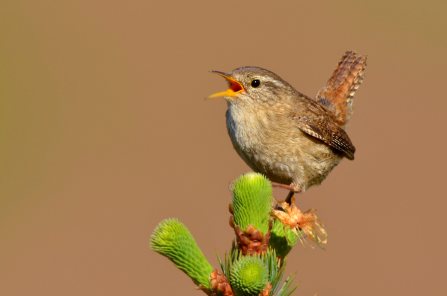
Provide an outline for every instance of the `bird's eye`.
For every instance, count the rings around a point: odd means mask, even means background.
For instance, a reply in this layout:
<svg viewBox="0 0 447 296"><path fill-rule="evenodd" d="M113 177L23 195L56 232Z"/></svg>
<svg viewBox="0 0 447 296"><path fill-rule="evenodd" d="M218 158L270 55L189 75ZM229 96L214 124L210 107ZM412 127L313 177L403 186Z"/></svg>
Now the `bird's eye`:
<svg viewBox="0 0 447 296"><path fill-rule="evenodd" d="M255 88L259 87L261 83L260 80L256 79L252 81L251 84L252 87Z"/></svg>

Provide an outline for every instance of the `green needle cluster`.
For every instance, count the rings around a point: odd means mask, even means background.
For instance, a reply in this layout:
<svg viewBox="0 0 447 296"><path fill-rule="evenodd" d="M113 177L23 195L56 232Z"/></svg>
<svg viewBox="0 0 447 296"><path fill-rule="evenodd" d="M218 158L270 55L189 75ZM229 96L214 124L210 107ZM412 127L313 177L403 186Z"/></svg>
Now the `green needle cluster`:
<svg viewBox="0 0 447 296"><path fill-rule="evenodd" d="M210 287L209 277L214 268L208 263L208 262L199 248L195 240L187 228L180 222L176 219L166 219L159 224L151 237L150 246L153 250L171 260L176 266L190 277L196 285L201 285L209 290Z"/></svg>
<svg viewBox="0 0 447 296"><path fill-rule="evenodd" d="M272 201L272 188L269 180L259 173L248 173L241 176L233 182L231 190L233 195L232 203L233 209L233 220L235 227L236 239L233 243L232 251L225 255L224 261L217 255L223 273L220 273L209 264L190 232L184 225L175 218L163 220L156 228L151 237L150 246L153 250L169 259L192 279L194 283L208 295L247 296L271 295L280 296L288 296L297 288L291 286L294 276L290 276L281 284L286 264L286 256L299 239L287 228L287 240L284 234L284 225L275 218L269 235ZM247 252L247 250L256 251L262 252Z"/></svg>
<svg viewBox="0 0 447 296"><path fill-rule="evenodd" d="M296 289L298 285L292 287L291 285L294 279L294 275L287 277L281 286L281 281L284 275L287 259L279 257L274 249L269 248L267 252L261 255L245 256L239 251L233 243L233 247L230 253L226 253L223 261L217 253L218 259L224 275L230 278L230 283L235 293L235 296L259 296L259 288L264 280L264 275L267 275L266 281L271 284L270 289L270 296L289 296ZM244 269L248 271L248 275L243 274ZM248 286L258 287L255 289L250 289ZM267 288L265 284L261 291ZM257 273L258 275L256 281L254 278Z"/></svg>
<svg viewBox="0 0 447 296"><path fill-rule="evenodd" d="M235 262L230 271L230 284L234 291L237 296L247 296L258 295L265 288L268 281L269 273L266 267L259 257L244 256L240 258L237 262Z"/></svg>
<svg viewBox="0 0 447 296"><path fill-rule="evenodd" d="M239 225L243 231L251 224L258 230L265 234L268 232L272 199L272 188L270 182L263 175L255 173L246 173L239 177L232 185L234 219L235 225Z"/></svg>

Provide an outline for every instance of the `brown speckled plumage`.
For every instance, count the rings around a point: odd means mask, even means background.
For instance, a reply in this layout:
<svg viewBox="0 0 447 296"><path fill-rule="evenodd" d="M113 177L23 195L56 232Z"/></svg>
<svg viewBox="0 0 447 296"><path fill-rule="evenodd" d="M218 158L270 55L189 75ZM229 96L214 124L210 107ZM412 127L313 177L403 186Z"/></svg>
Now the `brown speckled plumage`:
<svg viewBox="0 0 447 296"><path fill-rule="evenodd" d="M347 51L340 61L325 87L320 90L316 96L316 101L327 107L333 112L338 123L346 129L346 126L350 121L353 111L353 98L356 91L362 83L364 76L363 72L366 66L366 55L358 55L352 51Z"/></svg>
<svg viewBox="0 0 447 296"><path fill-rule="evenodd" d="M363 71L366 65L366 56L358 56L353 52L346 52L326 86L321 89L314 100L298 92L288 83L275 74L265 69L254 67L244 67L233 70L230 74L219 73L230 81L230 89L234 88L235 92L230 92L230 96L223 96L228 103L227 120L227 128L234 148L243 160L255 171L263 174L273 182L290 185L294 192L303 192L310 187L321 183L342 158L354 159L355 149L345 130L352 113L352 99L363 78ZM252 87L252 80L260 80L259 87ZM237 82L242 88L234 87Z"/></svg>

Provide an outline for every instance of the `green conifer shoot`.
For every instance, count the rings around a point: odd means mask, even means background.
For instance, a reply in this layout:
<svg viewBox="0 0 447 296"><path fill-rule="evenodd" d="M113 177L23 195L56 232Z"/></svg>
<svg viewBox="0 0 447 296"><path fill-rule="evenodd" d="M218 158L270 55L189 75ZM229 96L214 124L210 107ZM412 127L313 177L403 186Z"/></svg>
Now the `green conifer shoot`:
<svg viewBox="0 0 447 296"><path fill-rule="evenodd" d="M171 260L176 266L190 277L196 285L202 285L205 289L210 289L210 285L209 278L213 268L206 259L188 229L180 222L176 219L166 219L161 222L153 232L150 243L150 247L155 251Z"/></svg>
<svg viewBox="0 0 447 296"><path fill-rule="evenodd" d="M258 256L243 256L245 257L240 257L238 261L234 263L230 271L230 282L231 286L234 290L236 296L255 296L259 294L266 286L268 282L269 273L267 268Z"/></svg>
<svg viewBox="0 0 447 296"><path fill-rule="evenodd" d="M232 186L234 219L235 225L241 226L241 229L244 230L251 224L258 230L265 234L268 232L272 199L272 188L269 180L262 175L257 173L250 172L243 175L236 179Z"/></svg>

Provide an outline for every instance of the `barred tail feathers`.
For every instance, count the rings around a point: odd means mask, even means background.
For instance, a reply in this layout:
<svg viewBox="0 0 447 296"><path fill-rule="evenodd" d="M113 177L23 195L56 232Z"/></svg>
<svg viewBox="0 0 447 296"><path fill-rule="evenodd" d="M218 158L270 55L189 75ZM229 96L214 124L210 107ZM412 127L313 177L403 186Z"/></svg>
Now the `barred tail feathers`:
<svg viewBox="0 0 447 296"><path fill-rule="evenodd" d="M353 111L353 98L357 89L358 89L362 82L364 77L364 72L366 65L367 55L361 55L357 56L357 53L353 51L347 51L341 59L332 75L324 87L320 89L315 98L316 101L330 109L334 113L339 124L344 128L349 124Z"/></svg>

